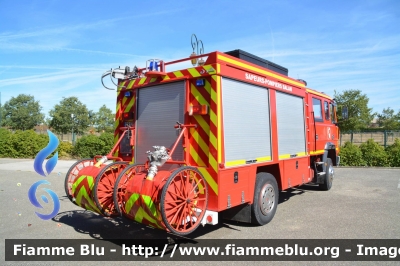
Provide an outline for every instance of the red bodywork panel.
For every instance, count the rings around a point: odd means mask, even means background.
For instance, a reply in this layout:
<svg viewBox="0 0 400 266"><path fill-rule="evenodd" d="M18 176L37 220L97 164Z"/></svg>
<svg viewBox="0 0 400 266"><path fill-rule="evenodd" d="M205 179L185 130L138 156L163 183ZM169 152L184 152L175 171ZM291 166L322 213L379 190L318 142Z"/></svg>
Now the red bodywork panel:
<svg viewBox="0 0 400 266"><path fill-rule="evenodd" d="M135 128L138 117L137 110L137 93L140 89L178 81L185 80L184 120L180 123L197 126L189 129L182 142L184 153L184 161L186 165L197 167L207 181L209 197L207 210L220 211L245 203L253 203L255 181L257 172L268 171L274 175L281 190L307 183L313 179L313 171L310 167L312 158L324 155L326 143L331 143L338 147L338 127L332 122L333 108L328 105L334 102L329 96L307 88L302 82L220 52L214 52L201 56L206 59L205 65L181 70L168 72L168 66L190 60L190 58L165 63L165 69L161 72L152 71L145 74L145 69L140 70L141 78L130 80L120 81L117 100L115 142L121 134L120 128L130 126ZM251 84L268 89L270 134L270 159L249 164L245 163L227 166L225 160L226 153L224 135L225 135L222 90L224 90L221 80L226 78ZM301 98L304 104L304 123L305 147L304 152L292 157L286 157L279 153L279 133L277 118L277 93L283 93ZM123 153L119 147L113 155L123 158L123 160L135 162L135 147L133 146L130 153ZM189 106L207 106L207 114L197 114L189 115ZM322 119L314 121L314 116L317 111L312 99L320 101ZM328 113L325 117L325 102L328 106ZM128 98L124 93L128 91L132 92ZM237 108L250 108L242 105ZM236 130L241 130L239 123ZM122 115L129 112L133 115ZM197 83L202 79L204 83ZM242 97L246 97L245 91ZM236 139L240 143L242 139Z"/></svg>

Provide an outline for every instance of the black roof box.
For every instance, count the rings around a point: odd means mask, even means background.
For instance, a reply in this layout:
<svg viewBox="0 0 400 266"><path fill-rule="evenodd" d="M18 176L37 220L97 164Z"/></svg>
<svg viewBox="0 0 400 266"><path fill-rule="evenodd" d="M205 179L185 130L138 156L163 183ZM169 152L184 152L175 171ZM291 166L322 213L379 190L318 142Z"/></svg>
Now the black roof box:
<svg viewBox="0 0 400 266"><path fill-rule="evenodd" d="M235 50L233 50L225 53L234 57L244 60L262 67L265 68L269 69L278 73L284 75L288 76L288 69L279 65L262 58L244 51L239 49Z"/></svg>

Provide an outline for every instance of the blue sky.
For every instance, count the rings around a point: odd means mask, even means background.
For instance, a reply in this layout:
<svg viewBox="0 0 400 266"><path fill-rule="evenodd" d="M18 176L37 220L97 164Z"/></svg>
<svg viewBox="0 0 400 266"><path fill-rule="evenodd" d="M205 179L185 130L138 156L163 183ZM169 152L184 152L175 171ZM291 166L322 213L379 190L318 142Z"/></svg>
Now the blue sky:
<svg viewBox="0 0 400 266"><path fill-rule="evenodd" d="M390 107L396 111L400 111L400 1L395 0L329 1L316 0L288 1L283 0L275 1L207 1L124 1L61 1L57 0L37 1L14 1L0 0L0 88L2 105L11 98L23 93L32 95L39 100L45 114L65 97L76 96L91 110L97 111L103 104L115 111L115 92L104 89L100 81L101 74L111 68L126 65L144 67L146 60L157 57L166 61L187 57L192 52L190 37L193 32L203 41L205 52L241 49L279 64L289 69L289 76L306 80L311 88L333 95L335 90L339 92L349 89L359 89L370 98L369 106L376 112L382 112L383 108Z"/></svg>

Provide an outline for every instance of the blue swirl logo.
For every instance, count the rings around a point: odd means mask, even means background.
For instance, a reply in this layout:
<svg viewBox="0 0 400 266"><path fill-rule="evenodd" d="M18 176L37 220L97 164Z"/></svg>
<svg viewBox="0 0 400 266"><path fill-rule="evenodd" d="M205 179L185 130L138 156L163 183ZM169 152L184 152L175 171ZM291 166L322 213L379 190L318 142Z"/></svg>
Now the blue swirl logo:
<svg viewBox="0 0 400 266"><path fill-rule="evenodd" d="M47 192L50 196L52 199L54 204L52 212L49 214L41 214L37 212L35 212L38 217L44 220L47 220L52 218L58 214L60 207L60 203L57 195L51 190L47 188L43 188L43 190ZM35 207L43 209L42 205L39 202L36 197L36 192L39 186L43 184L47 184L50 185L51 183L46 180L40 180L32 185L29 190L28 192L28 196L30 201ZM50 203L46 195L41 195L41 199L46 203Z"/></svg>
<svg viewBox="0 0 400 266"><path fill-rule="evenodd" d="M43 162L53 151L57 149L59 142L57 137L49 130L47 131L49 138L49 142L47 146L40 151L36 156L34 162L34 169L38 174L42 176L46 176L43 169ZM49 214L42 214L35 212L38 217L44 220L50 219L57 215L59 211L60 207L60 203L58 197L55 192L47 188L42 189L49 194L54 204L52 212ZM44 184L51 185L51 183L46 180L40 180L31 186L28 192L28 197L30 201L35 207L43 209L43 207L40 203L36 197L36 193L40 185ZM48 175L52 172L56 165L58 160L58 152L56 152L55 155L48 160L45 165L46 171ZM49 199L45 195L41 195L42 201L47 204L49 203Z"/></svg>
<svg viewBox="0 0 400 266"><path fill-rule="evenodd" d="M49 156L58 146L59 142L57 137L49 130L47 130L47 132L49 136L49 141L48 145L37 154L34 161L34 168L37 173L43 176L46 176L46 174L44 173L42 165L47 156ZM46 167L47 174L50 174L56 165L58 160L58 152L56 152L56 154L46 162L45 169Z"/></svg>

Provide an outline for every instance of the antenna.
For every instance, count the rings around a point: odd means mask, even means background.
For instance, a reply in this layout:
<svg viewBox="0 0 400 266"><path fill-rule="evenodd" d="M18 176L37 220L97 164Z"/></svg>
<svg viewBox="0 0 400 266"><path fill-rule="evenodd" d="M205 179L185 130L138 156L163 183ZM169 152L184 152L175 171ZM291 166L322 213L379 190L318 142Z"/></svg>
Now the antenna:
<svg viewBox="0 0 400 266"><path fill-rule="evenodd" d="M272 49L273 47L272 61L274 61L274 53L275 55L274 48L274 39L272 29L271 29L269 17L268 18L268 25L269 27L272 40Z"/></svg>

